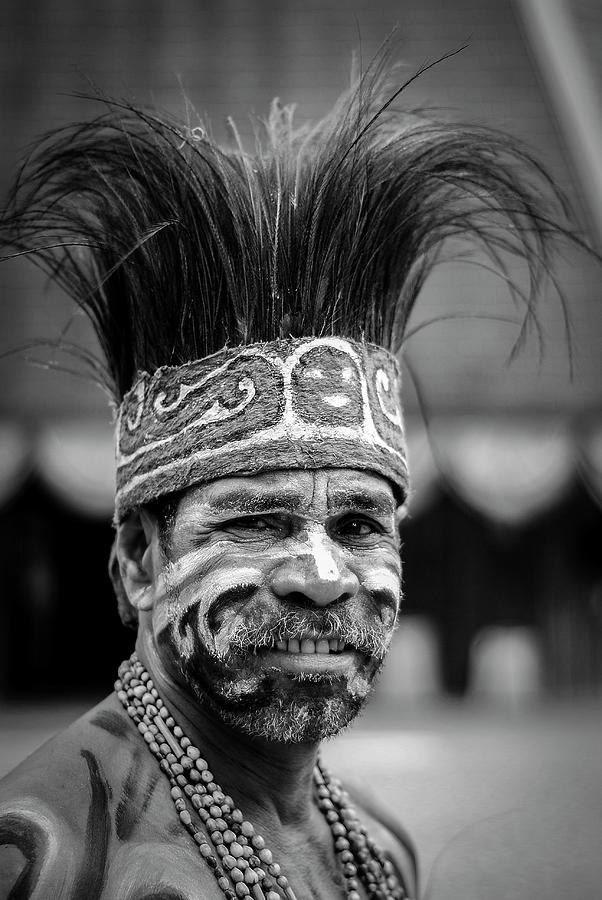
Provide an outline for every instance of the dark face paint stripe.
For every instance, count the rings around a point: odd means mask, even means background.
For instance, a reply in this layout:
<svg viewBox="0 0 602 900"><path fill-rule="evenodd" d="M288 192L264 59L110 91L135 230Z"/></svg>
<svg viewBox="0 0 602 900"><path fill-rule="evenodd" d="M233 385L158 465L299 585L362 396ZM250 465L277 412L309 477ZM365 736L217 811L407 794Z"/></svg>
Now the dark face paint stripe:
<svg viewBox="0 0 602 900"><path fill-rule="evenodd" d="M246 582L234 585L220 593L213 602L207 616L207 623L210 630L214 631L221 626L222 614L225 610L229 610L232 605L245 603L253 597L259 589L257 584L252 584Z"/></svg>

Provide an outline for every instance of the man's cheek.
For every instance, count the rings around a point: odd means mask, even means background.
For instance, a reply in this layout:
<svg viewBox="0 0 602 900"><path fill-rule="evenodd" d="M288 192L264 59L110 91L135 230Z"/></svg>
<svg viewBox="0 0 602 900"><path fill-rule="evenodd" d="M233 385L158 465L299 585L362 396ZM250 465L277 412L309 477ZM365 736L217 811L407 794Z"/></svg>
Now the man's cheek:
<svg viewBox="0 0 602 900"><path fill-rule="evenodd" d="M203 645L206 639L200 632L197 622L196 607L193 603L185 607L181 606L176 598L167 598L163 603L155 608L153 616L153 627L154 639L162 654L170 657L172 662L178 664L182 662L187 663L198 653L199 645Z"/></svg>
<svg viewBox="0 0 602 900"><path fill-rule="evenodd" d="M210 553L193 552L170 564L165 571L162 589L158 593L155 606L154 629L158 639L167 631L174 633L185 658L189 658L194 649L196 637L208 651L220 656L228 650L228 632L234 627L232 620L237 618L236 612L219 619L219 626L210 627L210 614L225 593L240 590L257 590L263 581L262 573L257 567L240 560L229 564L227 556L218 549Z"/></svg>
<svg viewBox="0 0 602 900"><path fill-rule="evenodd" d="M258 585L253 595L246 603L230 606L218 616L210 617L203 632L206 636L205 640L209 641L216 657L221 660L225 660L234 647L250 653L251 648L245 636L254 634L282 618L282 609L278 599Z"/></svg>
<svg viewBox="0 0 602 900"><path fill-rule="evenodd" d="M361 584L365 591L370 594L378 611L383 625L387 628L393 628L398 615L402 599L401 565L397 558L393 557L389 560L385 559L379 564L366 565L361 571L359 576Z"/></svg>
<svg viewBox="0 0 602 900"><path fill-rule="evenodd" d="M199 595L203 588L202 584L192 591L193 596L187 596L185 591L169 595L163 604L158 608L154 623L155 635L158 643L172 648L172 652L184 662L189 662L200 650L211 656L222 657L227 647L227 636L223 633L227 630L212 631L208 623L208 606Z"/></svg>

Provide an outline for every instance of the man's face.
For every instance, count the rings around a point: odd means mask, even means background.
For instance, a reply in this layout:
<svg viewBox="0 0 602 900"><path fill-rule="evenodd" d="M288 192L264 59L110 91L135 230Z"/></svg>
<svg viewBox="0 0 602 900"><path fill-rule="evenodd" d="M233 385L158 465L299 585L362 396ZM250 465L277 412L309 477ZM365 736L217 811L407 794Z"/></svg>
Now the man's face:
<svg viewBox="0 0 602 900"><path fill-rule="evenodd" d="M401 597L401 572L394 492L386 479L352 468L313 471L285 470L252 476L224 478L188 490L179 503L168 541L167 558L158 567L151 624L152 637L165 666L202 702L228 724L249 734L284 741L318 740L343 728L362 707L391 640Z"/></svg>

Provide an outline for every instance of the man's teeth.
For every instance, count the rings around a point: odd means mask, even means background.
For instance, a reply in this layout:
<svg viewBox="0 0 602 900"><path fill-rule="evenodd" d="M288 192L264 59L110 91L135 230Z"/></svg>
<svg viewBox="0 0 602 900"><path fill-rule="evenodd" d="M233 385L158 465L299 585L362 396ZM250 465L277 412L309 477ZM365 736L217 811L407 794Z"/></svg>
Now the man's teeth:
<svg viewBox="0 0 602 900"><path fill-rule="evenodd" d="M326 639L324 638L316 640L309 638L294 638L286 640L280 640L276 642L274 649L282 652L311 654L315 653L324 654L341 652L345 647L345 642L336 638Z"/></svg>

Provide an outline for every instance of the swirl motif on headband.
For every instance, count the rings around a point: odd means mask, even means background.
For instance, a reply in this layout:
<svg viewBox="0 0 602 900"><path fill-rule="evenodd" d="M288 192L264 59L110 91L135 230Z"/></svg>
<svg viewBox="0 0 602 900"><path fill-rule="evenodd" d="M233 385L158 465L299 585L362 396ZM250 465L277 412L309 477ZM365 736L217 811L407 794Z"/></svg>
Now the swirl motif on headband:
<svg viewBox="0 0 602 900"><path fill-rule="evenodd" d="M336 337L277 340L224 350L209 357L180 366L159 368L154 374L142 373L124 398L117 423L117 478L116 517L121 520L131 509L167 493L219 477L288 468L350 467L374 471L390 479L404 497L409 485L400 395L400 369L394 357L381 347Z"/></svg>

